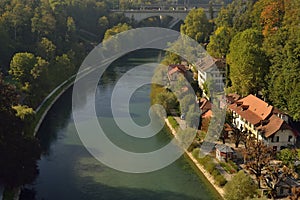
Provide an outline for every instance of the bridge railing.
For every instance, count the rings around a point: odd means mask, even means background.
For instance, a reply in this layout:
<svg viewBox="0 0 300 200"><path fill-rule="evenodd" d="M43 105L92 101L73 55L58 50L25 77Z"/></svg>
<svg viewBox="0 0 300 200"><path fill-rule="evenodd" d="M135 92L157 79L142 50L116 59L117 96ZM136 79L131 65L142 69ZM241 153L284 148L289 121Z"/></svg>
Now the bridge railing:
<svg viewBox="0 0 300 200"><path fill-rule="evenodd" d="M193 8L200 8L209 9L211 5L207 4L188 4L190 5L184 4L166 4L148 5L144 4L146 5L141 5L134 7L133 7L130 9L123 10L121 9L114 9L112 10L116 12L119 11L138 11L147 10L145 11L154 10L162 10L166 11L171 10L190 10ZM219 9L224 5L220 4L214 4L212 5L213 9Z"/></svg>

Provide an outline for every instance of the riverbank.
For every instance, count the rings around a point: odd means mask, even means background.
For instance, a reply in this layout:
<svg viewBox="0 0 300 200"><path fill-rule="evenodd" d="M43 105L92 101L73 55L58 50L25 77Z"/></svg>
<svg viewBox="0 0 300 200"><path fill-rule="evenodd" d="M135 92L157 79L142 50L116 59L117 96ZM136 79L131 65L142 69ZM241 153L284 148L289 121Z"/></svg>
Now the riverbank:
<svg viewBox="0 0 300 200"><path fill-rule="evenodd" d="M59 99L62 94L74 84L75 79L75 75L74 75L67 80L54 89L44 100L41 104L36 110L36 115L35 119L33 123L33 136L37 136L36 135L44 119L51 108L55 102Z"/></svg>
<svg viewBox="0 0 300 200"><path fill-rule="evenodd" d="M194 166L202 173L207 180L213 187L220 196L221 197L224 199L224 193L225 195L224 189L218 186L215 181L212 175L208 173L198 161L193 157L192 153L185 150L185 155L189 158L192 163L193 161ZM168 119L165 119L166 124L170 130L170 131L175 138L177 138L177 133L175 129L173 128Z"/></svg>

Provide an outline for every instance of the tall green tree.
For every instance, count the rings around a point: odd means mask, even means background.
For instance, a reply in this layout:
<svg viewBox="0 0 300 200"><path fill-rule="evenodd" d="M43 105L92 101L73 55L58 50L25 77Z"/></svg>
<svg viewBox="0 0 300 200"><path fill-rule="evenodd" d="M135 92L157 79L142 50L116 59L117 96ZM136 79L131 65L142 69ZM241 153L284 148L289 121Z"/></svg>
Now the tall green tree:
<svg viewBox="0 0 300 200"><path fill-rule="evenodd" d="M227 61L230 66L230 77L232 84L232 90L244 96L245 96L251 93L256 93L266 87L265 84L265 77L268 72L269 64L264 52L262 49L262 43L263 39L262 35L259 31L252 29L249 29L237 34L232 40L230 44L230 52L227 57Z"/></svg>
<svg viewBox="0 0 300 200"><path fill-rule="evenodd" d="M184 21L184 23L181 27L180 29L181 33L182 33L194 39L198 42L200 43L204 43L208 41L209 37L210 34L212 30L212 26L209 22L205 13L204 9L200 8L199 9L195 9L191 10Z"/></svg>
<svg viewBox="0 0 300 200"><path fill-rule="evenodd" d="M233 36L232 29L228 27L225 27L221 26L223 27L218 27L214 34L211 36L210 37L210 41L207 47L207 50L210 55L215 58L221 58L226 57L229 51L229 47L231 40Z"/></svg>
<svg viewBox="0 0 300 200"><path fill-rule="evenodd" d="M53 12L48 2L46 1L42 1L40 6L35 9L33 19L32 17L31 22L32 32L37 34L37 38L53 35L54 32L56 28L56 20Z"/></svg>

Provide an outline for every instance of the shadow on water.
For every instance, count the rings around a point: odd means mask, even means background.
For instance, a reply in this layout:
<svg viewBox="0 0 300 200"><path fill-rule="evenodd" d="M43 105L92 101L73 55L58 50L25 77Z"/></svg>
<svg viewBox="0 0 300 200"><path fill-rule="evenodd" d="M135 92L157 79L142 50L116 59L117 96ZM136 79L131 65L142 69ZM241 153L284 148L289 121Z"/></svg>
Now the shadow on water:
<svg viewBox="0 0 300 200"><path fill-rule="evenodd" d="M49 111L45 119L42 123L38 132L37 137L39 139L42 150L43 155L48 155L51 148L51 144L53 144L58 138L58 130L62 130L66 127L69 122L72 110L71 97L73 87L70 87L58 100L52 107Z"/></svg>

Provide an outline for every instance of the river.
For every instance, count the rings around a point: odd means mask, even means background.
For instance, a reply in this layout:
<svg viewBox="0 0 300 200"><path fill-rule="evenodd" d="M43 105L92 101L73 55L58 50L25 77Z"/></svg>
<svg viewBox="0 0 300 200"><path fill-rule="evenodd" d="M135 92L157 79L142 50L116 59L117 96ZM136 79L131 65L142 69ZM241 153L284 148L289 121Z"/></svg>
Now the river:
<svg viewBox="0 0 300 200"><path fill-rule="evenodd" d="M42 157L38 164L40 172L35 182L30 185L26 186L35 197L34 199L43 200L118 200L150 199L189 200L195 199L208 200L220 198L216 192L203 176L193 169L186 158L182 157L169 166L158 171L144 174L133 174L120 172L105 166L91 156L82 144L77 134L71 112L72 102L72 90L70 87L57 101L51 109L43 122L37 135L41 142L43 153ZM157 62L159 53L152 50L148 52L139 52L113 63L109 69L103 76L99 84L96 96L96 108L100 123L106 124L109 132L109 138L115 143L125 149L132 150L138 152L147 151L159 148L169 142L171 137L167 130L163 130L152 138L135 140L126 136L115 126L111 123L112 117L109 109L111 93L117 80L127 71L133 66L149 62ZM150 85L138 89L132 98L131 106L131 114L137 123L144 124L148 122L146 114L150 105ZM85 106L83 102L82 109Z"/></svg>

